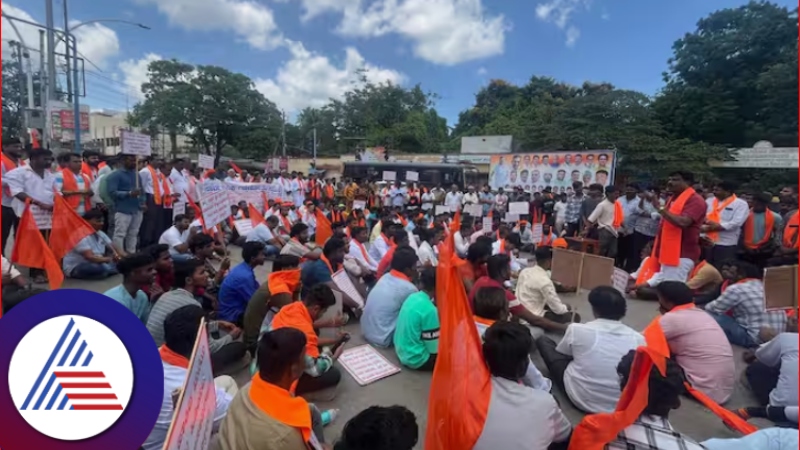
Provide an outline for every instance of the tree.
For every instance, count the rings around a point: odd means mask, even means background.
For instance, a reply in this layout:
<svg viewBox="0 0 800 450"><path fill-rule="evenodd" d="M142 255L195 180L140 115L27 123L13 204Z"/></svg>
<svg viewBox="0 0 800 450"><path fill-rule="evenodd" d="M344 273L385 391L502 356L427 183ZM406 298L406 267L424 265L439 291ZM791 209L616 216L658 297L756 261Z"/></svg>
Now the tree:
<svg viewBox="0 0 800 450"><path fill-rule="evenodd" d="M738 8L720 10L699 21L695 31L687 34L673 45L674 55L669 61L669 72L663 75L666 85L654 105L659 118L669 132L679 137L734 147L749 147L759 140L770 140L777 146L794 146L797 142L798 103L797 52L798 21L796 12L772 3L752 2Z"/></svg>
<svg viewBox="0 0 800 450"><path fill-rule="evenodd" d="M224 68L213 66L194 66L173 60L152 62L148 68L148 81L141 86L145 94L145 100L136 106L131 121L144 127L163 126L172 133L187 132L196 144L204 149L206 154L215 155L217 165L226 146L235 144L240 154L252 157L263 157L270 154L269 142L274 142L280 131L282 119L277 107L256 90L252 80L245 75L231 72Z"/></svg>

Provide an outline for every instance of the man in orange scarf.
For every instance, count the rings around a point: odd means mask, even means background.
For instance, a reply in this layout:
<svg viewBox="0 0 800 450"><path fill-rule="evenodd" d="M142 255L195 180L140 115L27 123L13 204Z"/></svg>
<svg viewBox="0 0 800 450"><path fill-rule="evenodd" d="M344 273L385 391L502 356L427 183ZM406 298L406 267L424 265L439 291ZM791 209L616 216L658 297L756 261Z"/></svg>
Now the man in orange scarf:
<svg viewBox="0 0 800 450"><path fill-rule="evenodd" d="M334 363L342 353L344 345L349 339L349 334L339 332L336 339L327 339L319 338L315 330L315 321L321 318L328 309L336 305L336 299L332 290L329 286L322 284L314 285L301 302L294 302L282 307L272 320L271 330L277 330L283 328L293 328L301 331L306 335L305 366L303 375L299 378L295 391L299 395L337 386L341 379L341 373Z"/></svg>
<svg viewBox="0 0 800 450"><path fill-rule="evenodd" d="M321 414L315 406L292 394L292 388L302 377L305 367L307 340L303 332L293 328L281 328L265 334L259 343L258 356L263 363L250 383L237 394L230 406L226 417L222 424L219 435L222 448L229 450L315 450L324 449L323 414L331 415L331 410Z"/></svg>
<svg viewBox="0 0 800 450"><path fill-rule="evenodd" d="M55 189L63 195L69 205L77 214L82 216L84 213L92 209L90 197L94 194L91 190L91 182L90 177L81 172L81 167L82 161L80 155L67 153L64 159L67 163L66 168L55 174Z"/></svg>
<svg viewBox="0 0 800 450"><path fill-rule="evenodd" d="M665 206L658 211L662 222L655 240L652 255L641 268L639 274L641 281L634 287L634 291L645 285L653 287L662 281L677 281L686 282L701 254L700 239L700 227L705 219L707 206L703 198L690 187L694 182L694 176L691 172L677 171L669 175L667 187L672 196Z"/></svg>
<svg viewBox="0 0 800 450"><path fill-rule="evenodd" d="M705 222L700 229L714 245L708 248L706 254L706 261L719 269L724 261L735 259L739 248L739 240L742 228L748 218L748 206L747 202L737 197L734 192L735 185L729 182L720 182L713 187L713 197L707 200L707 212Z"/></svg>
<svg viewBox="0 0 800 450"><path fill-rule="evenodd" d="M762 268L766 266L769 259L773 257L780 242L780 238L783 221L779 214L770 210L769 207L772 199L769 193L759 193L753 196L752 207L743 224L742 233L743 250L740 258Z"/></svg>
<svg viewBox="0 0 800 450"><path fill-rule="evenodd" d="M797 201L792 197L785 197L781 202L785 204L784 208L788 211L785 215L783 231L781 241L781 247L775 252L775 257L767 261L768 266L792 265L798 263L798 220Z"/></svg>
<svg viewBox="0 0 800 450"><path fill-rule="evenodd" d="M618 196L618 192L614 186L607 186L605 189L605 199L598 204L587 219L589 225L583 232L584 237L591 233L592 228L598 228L597 234L599 243L599 255L611 258L616 258L617 254L619 233L621 229L624 218L624 213L621 203L617 202Z"/></svg>

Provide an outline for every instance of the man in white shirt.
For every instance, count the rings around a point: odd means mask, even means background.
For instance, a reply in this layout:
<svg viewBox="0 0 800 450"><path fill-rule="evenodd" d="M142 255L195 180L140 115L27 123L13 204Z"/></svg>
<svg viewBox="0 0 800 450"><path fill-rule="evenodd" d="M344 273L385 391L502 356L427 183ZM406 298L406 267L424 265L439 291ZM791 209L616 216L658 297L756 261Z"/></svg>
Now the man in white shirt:
<svg viewBox="0 0 800 450"><path fill-rule="evenodd" d="M390 239L394 234L396 226L392 220L385 220L380 223L380 233L376 239L371 244L369 250L369 254L374 261L380 262L393 244Z"/></svg>
<svg viewBox="0 0 800 450"><path fill-rule="evenodd" d="M16 230L18 221L18 218L14 212L12 205L14 198L11 194L9 186L7 181L6 174L20 166L26 165L22 158L24 150L23 142L18 138L4 136L2 140L2 162L0 166L2 171L2 204L2 245L0 248L0 253L4 253L6 247L6 243L10 235L12 229Z"/></svg>
<svg viewBox="0 0 800 450"><path fill-rule="evenodd" d="M552 247L538 247L535 252L535 265L522 269L518 277L515 294L525 308L538 317L544 317L554 322L561 324L580 321L580 316L571 311L570 307L562 302L548 273L552 262Z"/></svg>
<svg viewBox="0 0 800 450"><path fill-rule="evenodd" d="M736 259L739 248L739 240L743 226L749 215L750 209L747 202L737 197L734 193L737 186L729 182L718 182L713 189L713 196L706 200L707 206L707 213L705 222L701 227L701 231L705 233L707 238L715 244L706 250L706 261L721 270L721 263L729 260Z"/></svg>
<svg viewBox="0 0 800 450"><path fill-rule="evenodd" d="M186 161L181 158L173 159L172 166L173 166L169 176L169 181L174 189L171 191L179 197L175 200L178 202L187 203L187 196L186 192L190 191L189 184L189 180L185 172Z"/></svg>
<svg viewBox="0 0 800 450"><path fill-rule="evenodd" d="M189 239L197 233L197 228L190 227L191 221L187 216L182 214L175 217L174 225L161 234L158 244L164 244L168 245L170 254L174 260L179 261L194 258L189 249Z"/></svg>
<svg viewBox="0 0 800 450"><path fill-rule="evenodd" d="M479 204L480 200L474 186L470 185L468 188L468 192L463 196L462 201L463 205L475 204Z"/></svg>
<svg viewBox="0 0 800 450"><path fill-rule="evenodd" d="M467 255L468 249L471 242L471 236L473 232L472 223L468 220L462 220L460 228L461 229L454 234L454 239L455 249L458 257L465 259Z"/></svg>
<svg viewBox="0 0 800 450"><path fill-rule="evenodd" d="M618 246L619 227L621 226L623 218L616 218L616 203L618 195L615 186L607 186L605 189L606 196L604 200L599 203L587 219L590 224L598 229L599 255L610 258L616 258ZM590 229L588 227L583 233L584 236L589 233ZM614 221L618 219L619 225Z"/></svg>
<svg viewBox="0 0 800 450"><path fill-rule="evenodd" d="M395 181L394 186L390 189L389 193L390 197L390 202L391 206L396 207L403 207L406 201L406 188L402 187L400 181Z"/></svg>
<svg viewBox="0 0 800 450"><path fill-rule="evenodd" d="M745 360L751 363L746 370L746 376L751 389L760 404L764 406L781 407L798 406L798 332L774 334L773 330L763 330L761 335L770 334L774 337L754 352L750 351L745 354Z"/></svg>
<svg viewBox="0 0 800 450"><path fill-rule="evenodd" d="M497 194L494 199L494 210L500 213L505 213L507 205L509 201L508 196L504 192L503 188L500 187Z"/></svg>
<svg viewBox="0 0 800 450"><path fill-rule="evenodd" d="M567 203L566 202L567 197L566 194L560 194L554 206L555 222L555 231L557 235L560 235L563 229L565 224Z"/></svg>
<svg viewBox="0 0 800 450"><path fill-rule="evenodd" d="M182 388L187 375L187 369L197 335L198 329L205 312L200 306L189 305L179 308L167 316L164 322L164 333L165 343L159 350L164 371L164 386L161 410L153 429L143 445L144 450L160 450L164 447L164 443L174 415L174 403L173 398ZM212 432L217 432L238 389L235 380L228 376L221 376L214 379L215 389L215 409L213 413Z"/></svg>
<svg viewBox="0 0 800 450"><path fill-rule="evenodd" d="M435 225L434 228L428 229L421 229L419 232L421 242L417 251L417 255L419 259L419 264L423 266L432 266L434 267L438 265L438 257L435 248L441 241L445 231L441 225Z"/></svg>
<svg viewBox="0 0 800 450"><path fill-rule="evenodd" d="M458 187L455 183L451 187L451 191L446 194L445 198L444 205L450 207L450 210L454 212L455 211L460 208L463 195L459 190L458 192Z"/></svg>
<svg viewBox="0 0 800 450"><path fill-rule="evenodd" d="M278 233L279 221L277 215L273 215L266 218L265 222L262 223L253 228L248 234L246 238L246 242L261 242L265 245L264 254L269 257L277 256L280 252L283 246L283 242Z"/></svg>
<svg viewBox="0 0 800 450"><path fill-rule="evenodd" d="M619 321L626 315L626 300L619 291L609 286L602 286L594 289L589 294L588 299L596 320L585 324L576 323L569 325L563 338L557 345L551 338L543 337L537 340L537 346L543 359L549 370L551 379L562 388L575 406L579 409L588 413L613 412L620 397L619 379L616 368L621 358L631 350L646 343L641 334Z"/></svg>
<svg viewBox="0 0 800 450"><path fill-rule="evenodd" d="M368 267L373 272L377 272L378 266L380 261L376 261L367 250L366 245L369 240L369 235L367 229L363 227L356 226L351 229L351 237L349 247L348 256L349 256L359 261L363 267Z"/></svg>
<svg viewBox="0 0 800 450"><path fill-rule="evenodd" d="M432 191L425 190L421 197L421 203L422 201L421 209L424 211L428 211L432 209L434 205L435 197Z"/></svg>

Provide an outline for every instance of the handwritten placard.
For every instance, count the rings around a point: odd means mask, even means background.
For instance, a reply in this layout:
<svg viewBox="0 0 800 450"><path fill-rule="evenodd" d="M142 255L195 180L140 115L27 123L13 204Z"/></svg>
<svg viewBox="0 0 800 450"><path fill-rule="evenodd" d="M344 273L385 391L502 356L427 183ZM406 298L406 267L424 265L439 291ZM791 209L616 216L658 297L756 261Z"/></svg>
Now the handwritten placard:
<svg viewBox="0 0 800 450"><path fill-rule="evenodd" d="M482 220L482 230L486 231L488 232L492 230L493 226L493 219L490 217L484 217Z"/></svg>
<svg viewBox="0 0 800 450"><path fill-rule="evenodd" d="M407 171L406 174L406 181L413 182L419 181L419 176L418 172L414 171Z"/></svg>
<svg viewBox="0 0 800 450"><path fill-rule="evenodd" d="M395 181L396 179L396 172L394 171L383 171L383 180L386 181Z"/></svg>
<svg viewBox="0 0 800 450"><path fill-rule="evenodd" d="M211 155L199 154L198 157L198 166L205 169L214 169L214 161L215 157Z"/></svg>
<svg viewBox="0 0 800 450"><path fill-rule="evenodd" d="M447 214L447 213L451 212L451 210L450 206L446 205L437 205L435 209L435 215Z"/></svg>
<svg viewBox="0 0 800 450"><path fill-rule="evenodd" d="M464 213L474 217L481 217L483 214L483 206L479 204L469 204L464 206Z"/></svg>
<svg viewBox="0 0 800 450"><path fill-rule="evenodd" d="M122 154L141 156L150 156L152 151L151 148L151 137L148 135L126 130L120 130Z"/></svg>
<svg viewBox="0 0 800 450"><path fill-rule="evenodd" d="M524 215L529 213L529 204L526 202L510 202L509 205L509 214Z"/></svg>
<svg viewBox="0 0 800 450"><path fill-rule="evenodd" d="M247 236L253 229L252 220L248 218L243 219L234 220L234 226L240 236Z"/></svg>
<svg viewBox="0 0 800 450"><path fill-rule="evenodd" d="M392 364L370 345L366 344L342 351L339 361L345 369L356 381L359 385L363 386L395 374L401 372L400 368Z"/></svg>
<svg viewBox="0 0 800 450"><path fill-rule="evenodd" d="M543 236L543 227L541 223L538 223L533 225L531 229L532 237L532 242L538 245L542 242Z"/></svg>
<svg viewBox="0 0 800 450"><path fill-rule="evenodd" d="M332 280L340 290L349 296L357 303L360 308L363 308L365 304L364 299L351 280L347 272L343 270L339 270L332 276Z"/></svg>
<svg viewBox="0 0 800 450"><path fill-rule="evenodd" d="M513 223L519 221L519 214L518 214L509 213L505 215L505 222L508 223Z"/></svg>
<svg viewBox="0 0 800 450"><path fill-rule="evenodd" d="M221 182L215 181L207 181L201 184L200 192L202 213L203 221L207 229L227 220L230 214L230 198L227 191Z"/></svg>
<svg viewBox="0 0 800 450"><path fill-rule="evenodd" d="M353 208L354 210L358 209L361 210L365 209L366 205L366 201L362 200L354 200L353 203Z"/></svg>
<svg viewBox="0 0 800 450"><path fill-rule="evenodd" d="M186 210L186 203L180 201L173 203L173 221L178 215L182 215L185 214Z"/></svg>
<svg viewBox="0 0 800 450"><path fill-rule="evenodd" d="M618 290L624 295L625 295L627 289L628 281L631 275L626 271L615 267L614 272L612 278L612 286Z"/></svg>

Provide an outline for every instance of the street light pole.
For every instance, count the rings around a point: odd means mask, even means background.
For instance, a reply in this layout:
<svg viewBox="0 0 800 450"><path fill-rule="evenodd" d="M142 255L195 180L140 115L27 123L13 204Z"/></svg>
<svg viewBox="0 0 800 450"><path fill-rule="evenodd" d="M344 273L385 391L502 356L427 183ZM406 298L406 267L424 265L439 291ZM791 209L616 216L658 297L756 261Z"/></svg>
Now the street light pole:
<svg viewBox="0 0 800 450"><path fill-rule="evenodd" d="M53 0L45 0L46 6L46 22L47 44L47 63L48 87L48 99L56 99L55 89L56 83L55 38L53 8Z"/></svg>
<svg viewBox="0 0 800 450"><path fill-rule="evenodd" d="M74 152L79 155L82 153L81 148L81 126L80 113L79 98L78 94L73 96L74 132L74 136L75 140L74 145ZM75 36L68 33L67 31L66 38L66 46L69 47L70 41L70 37L72 40L74 55L77 55L77 40ZM77 88L79 82L78 67L77 61L73 66L73 70L72 74L74 84Z"/></svg>
<svg viewBox="0 0 800 450"><path fill-rule="evenodd" d="M70 65L70 46L68 40L67 41L65 47L66 74L67 90L67 101L71 104L73 94L72 89L72 85ZM69 30L68 21L68 0L63 0L64 30ZM75 56L77 57L77 52ZM77 84L76 89L77 91Z"/></svg>

